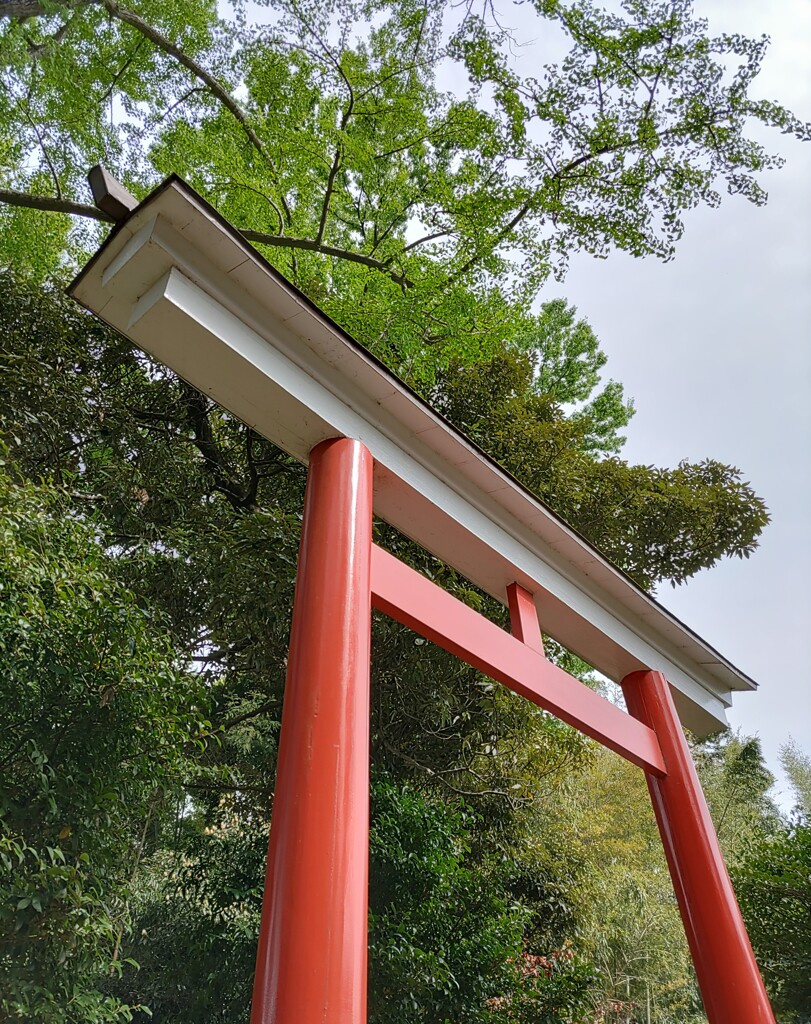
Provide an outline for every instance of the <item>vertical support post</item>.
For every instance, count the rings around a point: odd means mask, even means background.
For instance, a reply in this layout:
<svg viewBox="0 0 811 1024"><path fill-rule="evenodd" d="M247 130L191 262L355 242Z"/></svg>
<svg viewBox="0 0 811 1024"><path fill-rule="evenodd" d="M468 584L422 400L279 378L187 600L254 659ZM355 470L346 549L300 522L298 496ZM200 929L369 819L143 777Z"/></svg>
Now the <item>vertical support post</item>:
<svg viewBox="0 0 811 1024"><path fill-rule="evenodd" d="M668 774L661 778L646 772L648 786L693 959L709 1024L774 1024L774 1016L746 932L691 755L682 730L666 678L659 672L639 671L624 678L622 686L629 712L656 732Z"/></svg>
<svg viewBox="0 0 811 1024"><path fill-rule="evenodd" d="M343 438L321 442L311 452L295 595L274 804L250 1024L366 1024L369 796L369 675L371 622L372 456L360 442Z"/></svg>
<svg viewBox="0 0 811 1024"><path fill-rule="evenodd" d="M517 583L513 582L507 586L508 605L513 635L533 650L542 655L544 654L543 637L541 631L537 612L532 595Z"/></svg>

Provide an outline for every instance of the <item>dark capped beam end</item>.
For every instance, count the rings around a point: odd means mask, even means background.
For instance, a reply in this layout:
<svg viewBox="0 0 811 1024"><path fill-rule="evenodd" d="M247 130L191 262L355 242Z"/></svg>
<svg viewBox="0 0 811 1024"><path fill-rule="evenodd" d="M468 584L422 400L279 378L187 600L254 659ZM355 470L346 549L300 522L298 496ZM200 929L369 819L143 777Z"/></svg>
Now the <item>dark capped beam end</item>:
<svg viewBox="0 0 811 1024"><path fill-rule="evenodd" d="M115 222L119 222L125 219L138 204L138 200L99 163L90 169L87 176L95 205Z"/></svg>

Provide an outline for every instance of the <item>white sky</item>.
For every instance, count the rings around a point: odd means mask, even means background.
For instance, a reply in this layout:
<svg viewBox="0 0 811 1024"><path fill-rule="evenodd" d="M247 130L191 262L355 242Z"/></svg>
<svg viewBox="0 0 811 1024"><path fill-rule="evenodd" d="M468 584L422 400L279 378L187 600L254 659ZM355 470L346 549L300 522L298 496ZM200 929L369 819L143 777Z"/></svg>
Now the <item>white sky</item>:
<svg viewBox="0 0 811 1024"><path fill-rule="evenodd" d="M710 456L739 466L768 504L773 518L756 553L749 561L729 560L676 589L662 588L658 596L677 616L761 684L756 694L738 694L729 716L732 725L761 738L770 768L777 772L779 747L791 736L811 753L811 340L811 147L771 132L769 150L786 156L786 166L763 180L770 194L766 208L757 208L738 197L725 197L720 209L696 211L686 219L687 228L675 260L668 264L616 255L603 262L585 256L574 260L565 283L546 287L542 298L564 295L593 326L609 358L606 373L622 382L637 406L624 453L629 460L664 465ZM772 43L755 87L758 94L782 102L805 120L811 120L811 0L697 0L696 13L709 19L711 33L726 30L771 35ZM792 803L781 779L782 803Z"/></svg>

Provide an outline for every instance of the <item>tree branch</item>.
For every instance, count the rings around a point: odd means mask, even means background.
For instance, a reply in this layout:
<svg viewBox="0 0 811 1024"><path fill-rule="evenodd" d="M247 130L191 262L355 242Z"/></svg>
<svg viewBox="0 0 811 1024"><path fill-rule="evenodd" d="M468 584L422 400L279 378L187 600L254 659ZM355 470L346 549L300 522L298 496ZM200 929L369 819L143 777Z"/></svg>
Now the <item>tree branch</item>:
<svg viewBox="0 0 811 1024"><path fill-rule="evenodd" d="M0 0L0 19L7 18L18 18L23 19L38 16L47 13L41 3L36 0ZM99 2L99 0L67 0L61 5L67 8L74 8L88 5Z"/></svg>
<svg viewBox="0 0 811 1024"><path fill-rule="evenodd" d="M137 44L131 53L128 54L126 60L120 68L114 75L108 87L100 101L100 105L103 105L110 97L114 91L118 82L128 69L141 48L145 40L141 39Z"/></svg>
<svg viewBox="0 0 811 1024"><path fill-rule="evenodd" d="M355 95L350 81L338 62L335 62L335 66L348 91L349 99L345 110L342 116L338 131L338 142L336 146L335 154L329 171L316 240L317 244L322 241L325 230L336 177L341 165L343 154L343 143L341 135L345 130L352 115L355 103Z"/></svg>
<svg viewBox="0 0 811 1024"><path fill-rule="evenodd" d="M267 194L256 187L240 181L226 182L217 185L216 188L226 191L231 191L241 188L251 192L259 197L269 204L275 213L278 220L279 229L278 233L280 237L284 230L284 221L281 212L274 202ZM171 111L171 107L167 114Z"/></svg>
<svg viewBox="0 0 811 1024"><path fill-rule="evenodd" d="M357 263L384 272L396 283L404 288L413 287L414 283L403 274L399 274L391 270L389 264L370 256L360 253L319 243L314 240L267 234L248 230L240 230L246 240L272 246L307 250Z"/></svg>
<svg viewBox="0 0 811 1024"><path fill-rule="evenodd" d="M435 780L454 794L466 797L483 797L490 796L497 797L503 800L515 811L518 806L516 800L508 793L502 790L494 789L465 790L452 785L444 776L445 772L433 769L401 751L384 738L382 742L383 747L400 760L416 768ZM460 774L465 770L461 769Z"/></svg>
<svg viewBox="0 0 811 1024"><path fill-rule="evenodd" d="M204 84L209 91L232 115L240 125L251 143L264 159L274 175L278 177L277 169L261 140L249 123L247 114L231 93L207 70L161 32L138 15L121 6L114 0L67 0L64 6L70 8L99 4L115 19L132 27L162 51L175 59ZM0 19L13 17L26 18L46 13L41 3L36 0L0 0ZM291 215L283 195L281 202L288 224L291 220ZM276 209L282 224L281 213ZM122 70L126 70L129 60Z"/></svg>
<svg viewBox="0 0 811 1024"><path fill-rule="evenodd" d="M253 508L255 505L258 493L259 483L261 478L254 455L254 443L257 436L252 428L248 427L246 434L245 452L248 469L249 479L248 486L243 501L246 507Z"/></svg>
<svg viewBox="0 0 811 1024"><path fill-rule="evenodd" d="M12 190L0 189L0 202L25 208L42 210L48 212L55 212L87 217L104 222L111 222L111 218L96 207L59 198L41 196Z"/></svg>
<svg viewBox="0 0 811 1024"><path fill-rule="evenodd" d="M334 188L335 179L340 168L343 151L342 143L340 141L336 147L334 158L329 171L316 239L316 243L320 243L323 238L329 212L329 208ZM348 116L351 111L351 104L344 116L339 130L344 130Z"/></svg>
<svg viewBox="0 0 811 1024"><path fill-rule="evenodd" d="M248 241L276 247L307 250L356 263L383 272L402 288L413 287L414 283L405 275L392 270L388 263L362 253L322 244L313 240L239 229L243 237ZM41 196L7 189L0 189L0 202L21 207L86 217L107 223L111 222L111 218L94 206L57 198Z"/></svg>
<svg viewBox="0 0 811 1024"><path fill-rule="evenodd" d="M438 238L446 236L450 234L450 230L440 230L413 241L404 247L403 254L419 246L427 243Z"/></svg>
<svg viewBox="0 0 811 1024"><path fill-rule="evenodd" d="M454 273L447 278L443 287L449 286L467 273L477 263L487 255L491 254L509 235L514 228L520 223L532 207L532 197L530 197L504 227L498 233L493 242L485 252L476 252Z"/></svg>
<svg viewBox="0 0 811 1024"><path fill-rule="evenodd" d="M23 112L25 119L29 124L35 134L46 163L49 169L56 193L57 202L62 200L62 192L60 182L42 135L36 123L31 116L27 103Z"/></svg>
<svg viewBox="0 0 811 1024"><path fill-rule="evenodd" d="M494 252L532 209L533 197L531 196L504 227L498 232L493 241L485 251L477 251L456 271L447 278L442 286L444 288L454 283L471 269L486 256ZM582 154L571 160L560 169L556 169L550 178L559 182L572 171L580 166L609 153L615 152L622 147L614 146L604 146L592 152Z"/></svg>
<svg viewBox="0 0 811 1024"><path fill-rule="evenodd" d="M215 780L207 780L203 781L184 781L183 786L188 789L203 791L210 791L226 793L237 792L248 792L265 793L272 792L272 784L226 783Z"/></svg>
<svg viewBox="0 0 811 1024"><path fill-rule="evenodd" d="M253 505L250 486L243 491L229 475L226 469L226 461L215 438L209 417L209 406L206 397L188 384L181 381L185 399L185 410L193 432L193 443L202 456L212 476L215 489L225 496L234 509L238 511L250 510Z"/></svg>
<svg viewBox="0 0 811 1024"><path fill-rule="evenodd" d="M273 711L278 713L279 707L279 703L276 699L271 699L248 711L239 714L222 722L218 728L223 731L233 728L237 725L252 718L267 714Z"/></svg>
<svg viewBox="0 0 811 1024"><path fill-rule="evenodd" d="M207 87L211 93L232 115L240 125L251 143L265 160L274 175L278 174L277 169L261 140L249 123L247 114L231 93L211 74L201 65L178 46L138 15L120 6L113 0L100 0L110 16L134 28L158 47L185 67ZM290 213L282 196L281 201L290 222Z"/></svg>

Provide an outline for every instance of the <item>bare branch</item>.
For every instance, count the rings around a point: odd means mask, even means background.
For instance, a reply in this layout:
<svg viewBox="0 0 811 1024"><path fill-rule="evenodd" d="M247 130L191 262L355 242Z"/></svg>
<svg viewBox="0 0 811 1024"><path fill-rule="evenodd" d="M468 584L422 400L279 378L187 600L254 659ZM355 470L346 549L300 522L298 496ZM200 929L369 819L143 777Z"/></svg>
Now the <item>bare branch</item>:
<svg viewBox="0 0 811 1024"><path fill-rule="evenodd" d="M28 122L36 137L51 175L56 193L57 201L62 201L62 196L61 187L58 176L42 135L36 123L32 117L27 102L23 111L26 122Z"/></svg>
<svg viewBox="0 0 811 1024"><path fill-rule="evenodd" d="M64 199L34 195L12 190L0 189L0 202L26 208L69 214L86 217L105 222L111 222L111 218L94 206L72 202Z"/></svg>
<svg viewBox="0 0 811 1024"><path fill-rule="evenodd" d="M46 55L51 52L53 45L61 43L72 25L78 13L75 9L67 19L58 29L45 39L43 43L34 43L30 38L26 36L31 56L36 60L42 59Z"/></svg>
<svg viewBox="0 0 811 1024"><path fill-rule="evenodd" d="M241 188L253 193L261 198L269 204L277 216L279 227L279 235L283 235L284 225L284 220L281 211L273 200L264 192L253 186L243 182L226 182L218 185L217 187L226 191Z"/></svg>
<svg viewBox="0 0 811 1024"><path fill-rule="evenodd" d="M215 490L224 495L236 511L252 510L255 499L250 485L244 489L229 475L227 462L216 439L209 417L210 406L207 397L185 383L181 382L185 400L185 411L193 433L192 441L202 456L213 480Z"/></svg>
<svg viewBox="0 0 811 1024"><path fill-rule="evenodd" d="M342 116L338 131L338 140L333 160L330 167L320 219L319 226L316 237L316 242L320 243L323 238L329 212L329 208L334 189L335 179L340 168L343 156L343 142L341 136L345 130L352 115L355 104L355 96L353 88L339 61L333 61L334 65L346 87L349 97L347 105Z"/></svg>
<svg viewBox="0 0 811 1024"><path fill-rule="evenodd" d="M191 96L195 94L201 93L206 91L204 87L200 86L190 88L171 104L157 119L158 123L163 122L176 108L182 104Z"/></svg>
<svg viewBox="0 0 811 1024"><path fill-rule="evenodd" d="M598 92L599 104L599 109L601 116L604 115L605 110L604 99L600 69L599 54L595 49L595 66L594 73Z"/></svg>
<svg viewBox="0 0 811 1024"><path fill-rule="evenodd" d="M356 99L361 100L390 80L408 72L416 70L422 67L432 67L435 62L430 60L416 61L409 64L401 65L390 72L377 79L366 88L356 95Z"/></svg>
<svg viewBox="0 0 811 1024"><path fill-rule="evenodd" d="M531 209L533 204L533 197L530 197L510 220L497 234L492 243L485 252L479 251L475 253L454 273L445 280L444 288L453 283L463 276L487 255L493 253L496 249L509 235L512 231L524 218Z"/></svg>
<svg viewBox="0 0 811 1024"><path fill-rule="evenodd" d="M461 267L447 278L441 287L448 287L469 271L484 258L496 251L497 247L508 238L511 233L532 209L534 196L530 196L508 223L500 230L486 250L480 250L474 253L469 258ZM582 154L571 160L561 168L555 170L550 179L555 180L559 183L574 170L581 166L610 153L615 152L623 147L617 146L604 146L592 152Z"/></svg>
<svg viewBox="0 0 811 1024"><path fill-rule="evenodd" d="M279 707L279 703L276 699L271 699L248 711L244 712L222 722L218 728L222 731L226 731L249 719L267 714L274 711L278 714Z"/></svg>
<svg viewBox="0 0 811 1024"><path fill-rule="evenodd" d="M114 75L107 89L99 102L101 106L108 100L114 91L116 86L121 78L126 72L137 55L145 40L141 38L131 53L128 54L126 59L122 66Z"/></svg>
<svg viewBox="0 0 811 1024"><path fill-rule="evenodd" d="M446 236L450 234L450 230L440 230L418 239L405 246L402 253L405 253L419 246L427 243L438 238Z"/></svg>
<svg viewBox="0 0 811 1024"><path fill-rule="evenodd" d="M249 230L242 230L241 234L249 241L277 247L283 247L313 251L326 255L356 263L384 272L396 283L405 288L413 286L414 282L408 279L405 275L397 273L391 270L389 263L378 260L373 257L360 253L319 243L314 240L266 234Z"/></svg>
<svg viewBox="0 0 811 1024"><path fill-rule="evenodd" d="M422 45L425 29L428 19L428 11L427 2L423 1L423 13L418 34L413 50L413 55L416 56Z"/></svg>
<svg viewBox="0 0 811 1024"><path fill-rule="evenodd" d="M0 19L7 18L18 18L22 19L41 15L48 13L38 0L0 0ZM84 6L99 2L99 0L67 0L62 6L69 8L74 8Z"/></svg>
<svg viewBox="0 0 811 1024"><path fill-rule="evenodd" d="M374 232L373 245L370 251L370 255L376 251L395 229L403 225L407 219L406 214L415 206L420 204L422 197L416 196L403 205L397 215L393 218L385 229L381 233L377 220L374 221ZM381 207L385 205L385 201L387 197L385 193L381 193L376 208L376 213L380 211Z"/></svg>
<svg viewBox="0 0 811 1024"><path fill-rule="evenodd" d="M384 738L382 742L384 747L397 758L421 771L455 794L467 797L483 797L490 796L497 797L503 800L515 811L518 806L517 801L508 793L502 790L494 789L465 790L452 785L444 776L445 772L435 770L404 753ZM460 774L465 770L461 769Z"/></svg>
<svg viewBox="0 0 811 1024"><path fill-rule="evenodd" d="M306 250L356 263L384 273L403 289L413 287L414 283L405 274L401 274L391 269L390 262L385 262L364 254L320 243L313 240L240 229L240 234L248 241L275 247ZM21 207L86 217L107 223L111 222L111 218L96 207L67 200L35 195L12 190L0 189L0 202Z"/></svg>
<svg viewBox="0 0 811 1024"><path fill-rule="evenodd" d="M308 19L300 9L296 8L295 14L301 24L314 40L328 63L334 68L346 86L349 96L349 101L339 128L339 133L345 129L354 109L355 97L352 86L340 63L340 59L334 55L328 44L322 38ZM334 181L340 167L343 151L342 143L339 137L334 158L331 163L316 240L319 244L323 237L329 211L329 207L334 187ZM307 49L301 45L300 49Z"/></svg>

